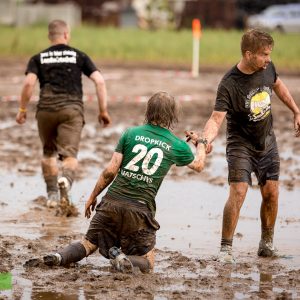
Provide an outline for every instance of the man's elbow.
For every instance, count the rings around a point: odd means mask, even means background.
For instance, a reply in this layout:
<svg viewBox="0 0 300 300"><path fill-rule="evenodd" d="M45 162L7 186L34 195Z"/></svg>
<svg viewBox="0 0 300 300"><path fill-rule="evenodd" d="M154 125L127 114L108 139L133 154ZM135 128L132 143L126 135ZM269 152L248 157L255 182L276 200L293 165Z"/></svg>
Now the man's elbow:
<svg viewBox="0 0 300 300"><path fill-rule="evenodd" d="M29 81L25 81L23 85L23 91L29 92L27 91L32 91L35 85L35 82Z"/></svg>
<svg viewBox="0 0 300 300"><path fill-rule="evenodd" d="M104 78L99 71L95 71L90 75L90 79L94 82L96 86L105 86L105 82Z"/></svg>
<svg viewBox="0 0 300 300"><path fill-rule="evenodd" d="M105 169L102 174L104 181L106 185L110 184L114 179L116 175L116 172L112 171L114 170Z"/></svg>

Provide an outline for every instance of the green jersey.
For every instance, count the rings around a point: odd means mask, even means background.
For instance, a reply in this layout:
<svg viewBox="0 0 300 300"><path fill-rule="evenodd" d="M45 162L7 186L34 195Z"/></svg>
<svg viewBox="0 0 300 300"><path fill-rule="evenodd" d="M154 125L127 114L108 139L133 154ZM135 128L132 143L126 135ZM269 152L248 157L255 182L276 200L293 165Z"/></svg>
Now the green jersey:
<svg viewBox="0 0 300 300"><path fill-rule="evenodd" d="M123 161L117 176L109 188L107 194L115 197L132 199L146 203L151 211L155 212L156 208L155 201L155 197L164 178L172 165L183 166L190 164L194 160L194 156L188 144L184 141L180 139L167 129L157 126L146 124L146 125L130 128L125 131L121 137L115 151L123 154Z"/></svg>

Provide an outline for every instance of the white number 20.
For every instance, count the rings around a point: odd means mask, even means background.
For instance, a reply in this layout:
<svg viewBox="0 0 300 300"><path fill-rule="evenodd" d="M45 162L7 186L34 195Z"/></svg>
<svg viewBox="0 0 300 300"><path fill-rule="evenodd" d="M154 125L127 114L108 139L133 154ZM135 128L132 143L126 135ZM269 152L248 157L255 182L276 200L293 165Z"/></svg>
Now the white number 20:
<svg viewBox="0 0 300 300"><path fill-rule="evenodd" d="M156 172L160 165L162 161L163 157L163 151L159 148L153 148L148 152L147 153L147 148L145 145L141 144L136 144L132 150L133 153L137 153L137 155L124 167L127 169L136 172L139 170L139 166L136 165L139 161L143 159L142 166L142 170L144 174L148 175L152 175ZM157 157L152 167L150 168L149 169L149 164L154 154L157 154Z"/></svg>

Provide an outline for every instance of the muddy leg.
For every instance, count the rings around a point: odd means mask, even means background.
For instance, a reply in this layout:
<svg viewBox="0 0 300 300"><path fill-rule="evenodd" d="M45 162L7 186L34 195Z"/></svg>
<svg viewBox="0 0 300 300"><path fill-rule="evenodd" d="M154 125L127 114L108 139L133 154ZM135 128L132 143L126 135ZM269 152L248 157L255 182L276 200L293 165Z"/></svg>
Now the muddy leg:
<svg viewBox="0 0 300 300"><path fill-rule="evenodd" d="M62 259L61 260L61 264L59 265L65 266L63 265L68 265L71 263L77 262L88 256L94 252L98 247L90 242L84 238L83 237L82 241L73 243L69 245L65 248L57 253L61 254L60 255Z"/></svg>
<svg viewBox="0 0 300 300"><path fill-rule="evenodd" d="M71 187L75 177L76 171L78 166L78 162L76 158L72 157L68 157L64 159L63 158L62 167L62 176L67 178L70 185L70 187Z"/></svg>
<svg viewBox="0 0 300 300"><path fill-rule="evenodd" d="M133 266L137 267L144 273L148 273L152 271L153 271L154 266L154 262L155 256L154 249L153 249L146 254L142 256L127 256L128 258L131 262Z"/></svg>
<svg viewBox="0 0 300 300"><path fill-rule="evenodd" d="M46 185L47 192L48 194L52 192L57 193L58 191L57 183L58 171L57 161L55 157L44 157L41 162L43 176L45 181Z"/></svg>
<svg viewBox="0 0 300 300"><path fill-rule="evenodd" d="M222 244L227 245L232 244L233 235L236 228L239 216L240 210L244 201L247 191L248 187L248 183L242 182L237 183L230 183L230 194L228 199L225 205L223 213L222 239L221 246Z"/></svg>
<svg viewBox="0 0 300 300"><path fill-rule="evenodd" d="M261 221L261 225L262 229L273 229L275 225L277 215L278 207L278 198L279 194L278 181L272 181L268 180L265 185L261 187L262 201L260 213Z"/></svg>

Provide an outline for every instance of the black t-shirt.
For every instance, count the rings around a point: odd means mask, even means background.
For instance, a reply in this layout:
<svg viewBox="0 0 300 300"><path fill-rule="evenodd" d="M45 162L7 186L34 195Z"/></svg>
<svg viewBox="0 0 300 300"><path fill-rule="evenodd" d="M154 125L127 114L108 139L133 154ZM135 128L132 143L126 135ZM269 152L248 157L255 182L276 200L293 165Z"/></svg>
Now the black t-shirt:
<svg viewBox="0 0 300 300"><path fill-rule="evenodd" d="M235 66L224 76L220 83L218 89L214 111L218 111L227 112L227 145L234 143L242 143L253 149L260 151L264 150L269 144L273 143L275 139L272 127L271 98L273 86L278 77L274 66L271 62L266 69L258 71L250 75L243 73Z"/></svg>
<svg viewBox="0 0 300 300"><path fill-rule="evenodd" d="M38 110L57 111L64 107L73 107L82 111L83 107L82 96L82 82L81 77L82 73L89 77L97 68L88 56L84 53L67 45L61 44L57 45L54 45L35 55L29 60L26 71L26 74L33 73L37 75L40 83L40 99L38 105Z"/></svg>

